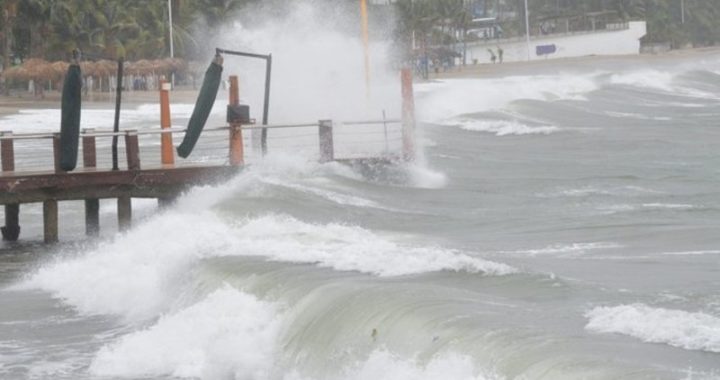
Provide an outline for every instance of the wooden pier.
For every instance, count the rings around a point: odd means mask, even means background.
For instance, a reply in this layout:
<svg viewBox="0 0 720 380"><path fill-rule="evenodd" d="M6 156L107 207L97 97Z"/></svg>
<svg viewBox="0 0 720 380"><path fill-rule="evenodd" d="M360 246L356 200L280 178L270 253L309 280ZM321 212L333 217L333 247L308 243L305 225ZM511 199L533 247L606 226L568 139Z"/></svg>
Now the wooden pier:
<svg viewBox="0 0 720 380"><path fill-rule="evenodd" d="M161 117L161 128L113 131L85 129L81 133L82 166L70 172L64 172L59 166L60 144L60 133L33 133L15 134L10 131L0 132L0 205L4 205L5 217L2 231L3 241L18 241L21 229L20 212L22 204L43 203L44 242L49 243L57 242L59 226L58 202L83 200L85 204L86 235L93 236L100 232L99 199L116 199L118 224L121 230L129 228L132 221L132 198L156 198L161 207L169 204L184 191L195 185L216 183L227 180L242 170L246 163L243 131L253 133L275 129L309 128L316 129L318 162L372 160L391 161L409 157L412 146L412 104L403 106L403 120L380 120L337 123L347 127L359 125L384 128L386 147L388 142L388 125L400 126L403 152L392 153L386 150L382 155L359 157L336 157L335 123L329 119L310 123L287 125L244 125L232 121L225 126L206 128L204 134L225 134L224 153L216 154L224 148L214 145L216 157L225 156L219 163L207 160L175 162L172 134L182 134L186 130L170 128L168 87L160 89ZM23 148L22 141L43 141L52 146L52 157L47 160L46 168L28 170L16 167L16 150ZM120 138L124 143L124 159L123 166L114 171L107 163L107 155L99 155L97 139ZM238 104L238 94L237 77L230 77L230 104ZM155 139L152 144L140 145L140 136ZM152 152L155 146L160 139L160 152ZM103 165L97 161L100 157L104 158ZM404 88L406 80L412 80L403 76ZM252 139L251 144L256 144L256 139Z"/></svg>

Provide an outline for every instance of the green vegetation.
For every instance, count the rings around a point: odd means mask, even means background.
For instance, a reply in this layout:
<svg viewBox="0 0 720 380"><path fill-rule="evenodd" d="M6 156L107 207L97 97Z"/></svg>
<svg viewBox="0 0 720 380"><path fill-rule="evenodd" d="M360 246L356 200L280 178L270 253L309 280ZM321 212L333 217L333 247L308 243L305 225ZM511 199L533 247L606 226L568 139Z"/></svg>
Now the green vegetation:
<svg viewBox="0 0 720 380"><path fill-rule="evenodd" d="M603 22L617 22L633 20L648 20L648 34L645 39L646 43L669 42L675 48L689 46L706 46L720 43L720 1L712 0L528 0L531 30L534 35L544 21L564 19L574 23L570 30L590 29L590 17ZM476 2L460 0L398 0L396 4L400 21L397 29L398 37L408 46L414 35L417 47L419 38L431 45L454 43L473 37L466 34L467 30L473 27L472 10L481 17L496 17L507 37L523 35L525 31L525 0L489 0ZM681 8L684 3L684 24Z"/></svg>
<svg viewBox="0 0 720 380"><path fill-rule="evenodd" d="M122 56L130 60L160 58L169 56L169 44L168 1L162 0L0 0L0 45L4 46L3 54L7 60L13 57L23 60L30 57L52 60L67 59L71 51L76 48L91 56L113 59ZM202 42L193 38L193 28L200 28L204 25L218 25L233 16L234 12L253 0L172 0L174 49L175 56L188 57L202 47Z"/></svg>
<svg viewBox="0 0 720 380"><path fill-rule="evenodd" d="M122 56L129 60L164 58L169 56L169 44L168 1L162 0L0 0L0 43L4 67L8 67L12 59L40 58L50 61L68 59L71 50L78 48L89 56L110 59ZM644 42L669 42L675 47L715 45L720 42L720 1L714 0L529 0L531 29L534 34L545 20L572 20L574 28L587 28L589 14L603 22L613 22L641 19L648 21L648 33ZM478 25L472 21L474 17L496 17L506 38L525 34L524 15L524 0L398 0L394 3L397 19L394 23L397 40L404 46L444 45L449 47L478 37L467 32ZM205 36L210 26L219 26L235 18L241 8L250 3L257 3L280 8L288 3L276 0L173 0L173 35L175 56L190 59L207 54L207 48L197 36ZM351 10L358 0L329 1L331 7L349 6ZM382 17L393 8L377 5L373 10ZM681 3L685 4L684 23L681 11Z"/></svg>

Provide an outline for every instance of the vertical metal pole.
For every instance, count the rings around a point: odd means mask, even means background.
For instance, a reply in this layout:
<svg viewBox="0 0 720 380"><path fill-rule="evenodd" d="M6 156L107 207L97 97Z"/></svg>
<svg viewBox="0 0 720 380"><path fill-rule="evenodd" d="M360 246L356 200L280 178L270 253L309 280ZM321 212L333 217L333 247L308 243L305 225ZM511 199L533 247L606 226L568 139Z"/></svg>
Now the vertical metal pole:
<svg viewBox="0 0 720 380"><path fill-rule="evenodd" d="M681 23L684 24L685 22L685 13L684 0L681 0Z"/></svg>
<svg viewBox="0 0 720 380"><path fill-rule="evenodd" d="M370 65L369 40L368 19L368 15L367 0L360 0L361 16L362 38L364 53L365 84L366 86L366 98L370 98Z"/></svg>
<svg viewBox="0 0 720 380"><path fill-rule="evenodd" d="M271 82L272 64L272 56L271 54L266 57L266 71L265 92L264 97L263 120L263 125L268 125L269 109L269 103ZM262 128L261 140L262 154L265 155L267 154L267 128Z"/></svg>
<svg viewBox="0 0 720 380"><path fill-rule="evenodd" d="M172 7L172 0L168 0L168 6L169 28L170 51L170 57L174 59L174 49L173 30ZM173 89L174 89L175 83L175 76L174 72L171 72L171 84Z"/></svg>
<svg viewBox="0 0 720 380"><path fill-rule="evenodd" d="M531 53L530 32L529 15L528 6L528 2L529 1L525 0L525 16L526 32L527 54L527 60L530 61L531 57Z"/></svg>
<svg viewBox="0 0 720 380"><path fill-rule="evenodd" d="M384 136L385 142L385 150L386 154L389 150L388 133L386 118L386 111L383 109L382 113L383 117Z"/></svg>
<svg viewBox="0 0 720 380"><path fill-rule="evenodd" d="M112 170L115 171L119 170L118 163L118 153L117 149L118 139L117 133L119 132L119 123L121 102L122 90L122 82L123 70L124 58L121 56L118 60L117 81L116 92L116 105L115 112L114 125L113 130L115 134L112 141L112 160L113 166Z"/></svg>

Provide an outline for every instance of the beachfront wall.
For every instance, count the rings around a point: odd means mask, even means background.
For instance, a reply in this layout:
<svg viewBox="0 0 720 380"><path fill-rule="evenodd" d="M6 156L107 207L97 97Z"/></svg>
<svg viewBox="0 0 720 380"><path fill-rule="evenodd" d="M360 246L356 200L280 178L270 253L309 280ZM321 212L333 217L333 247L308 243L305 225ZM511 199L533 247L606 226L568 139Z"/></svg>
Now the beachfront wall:
<svg viewBox="0 0 720 380"><path fill-rule="evenodd" d="M607 29L590 32L536 36L531 37L529 49L525 38L494 40L480 42L468 46L467 57L468 64L476 63L481 64L492 63L490 49L498 56L498 48L503 49L503 62L528 61L528 51L531 60L539 60L597 55L627 55L640 53L640 39L647 34L646 21L634 21L626 23L609 25Z"/></svg>

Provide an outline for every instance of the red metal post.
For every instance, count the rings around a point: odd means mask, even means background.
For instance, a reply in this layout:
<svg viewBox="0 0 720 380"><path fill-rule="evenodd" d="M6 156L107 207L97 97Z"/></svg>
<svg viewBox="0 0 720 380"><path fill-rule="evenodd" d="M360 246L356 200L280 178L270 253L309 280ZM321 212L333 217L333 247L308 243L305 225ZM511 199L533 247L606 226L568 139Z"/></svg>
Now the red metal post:
<svg viewBox="0 0 720 380"><path fill-rule="evenodd" d="M415 112L413 88L413 80L411 70L406 68L401 70L402 98L402 131L403 153L403 158L408 161L415 159L415 126L416 122L415 117Z"/></svg>
<svg viewBox="0 0 720 380"><path fill-rule="evenodd" d="M244 164L244 152L241 123L230 122L229 128L230 126L229 141L229 157L230 165L237 166ZM230 76L230 81L229 104L232 105L239 105L239 85L237 76Z"/></svg>
<svg viewBox="0 0 720 380"><path fill-rule="evenodd" d="M171 88L171 84L163 79L160 84L160 97L161 119L161 129L170 129L171 127L170 111L169 96L169 92ZM174 150L172 140L172 133L163 133L161 136L161 159L163 165L174 165Z"/></svg>

